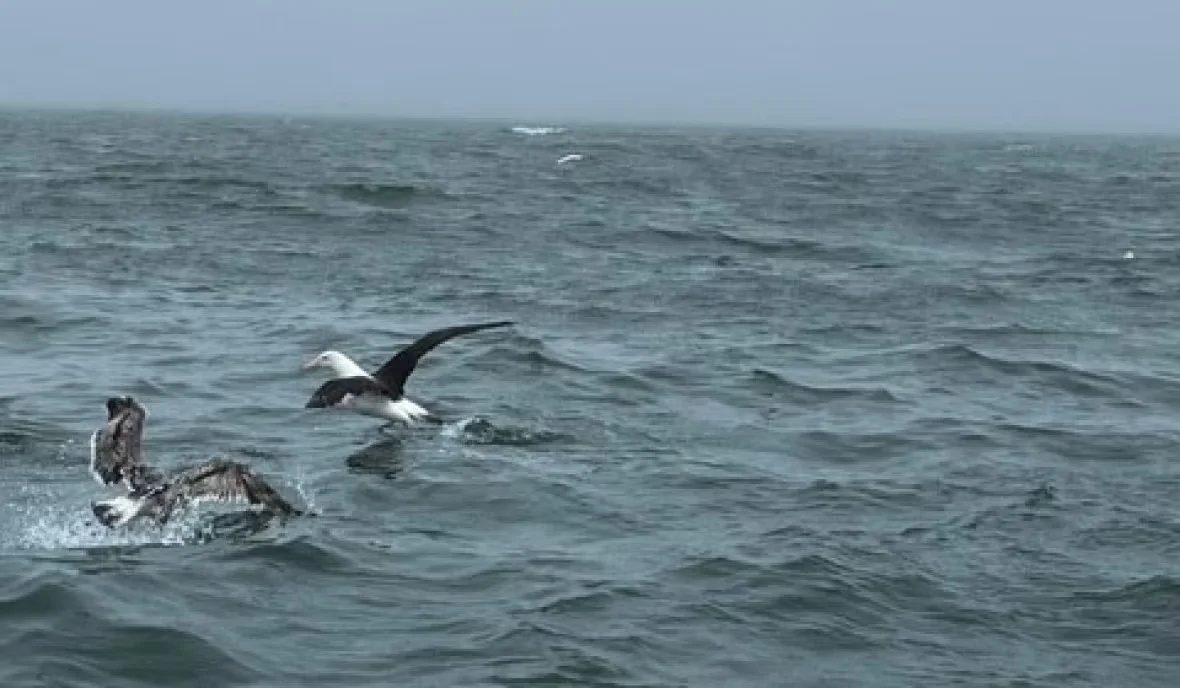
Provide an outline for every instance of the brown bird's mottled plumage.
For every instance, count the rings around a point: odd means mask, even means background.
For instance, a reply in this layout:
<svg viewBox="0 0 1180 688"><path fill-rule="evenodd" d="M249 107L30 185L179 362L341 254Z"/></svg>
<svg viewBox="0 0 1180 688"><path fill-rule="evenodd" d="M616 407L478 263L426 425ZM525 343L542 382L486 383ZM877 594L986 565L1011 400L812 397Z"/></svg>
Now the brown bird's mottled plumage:
<svg viewBox="0 0 1180 688"><path fill-rule="evenodd" d="M109 398L107 402L108 422L93 434L91 444L91 472L103 485L125 485L130 494L96 502L92 506L94 514L104 525L115 528L141 518L166 523L178 509L203 501L242 502L262 506L265 510L285 517L302 513L293 507L257 473L240 463L222 459L215 459L166 477L146 464L142 455L143 435L148 413L145 408L130 396Z"/></svg>

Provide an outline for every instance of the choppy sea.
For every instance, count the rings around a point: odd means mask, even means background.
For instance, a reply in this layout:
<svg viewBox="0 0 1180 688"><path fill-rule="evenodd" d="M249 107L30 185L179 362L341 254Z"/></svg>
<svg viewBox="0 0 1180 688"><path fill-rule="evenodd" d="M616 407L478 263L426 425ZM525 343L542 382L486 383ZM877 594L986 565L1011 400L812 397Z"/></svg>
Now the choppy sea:
<svg viewBox="0 0 1180 688"><path fill-rule="evenodd" d="M0 686L870 686L1173 687L1180 678L1180 138L582 126L547 122L432 122L6 110L0 113ZM146 451L165 470L225 455L250 464L309 515L285 522L200 508L172 523L111 532L93 522L89 503L109 493L86 473L88 434L105 420L105 398L130 393L150 409ZM321 379L299 369L316 352L335 347L373 368L428 329L490 318L518 324L450 341L423 358L407 392L445 422L411 429L302 406Z"/></svg>

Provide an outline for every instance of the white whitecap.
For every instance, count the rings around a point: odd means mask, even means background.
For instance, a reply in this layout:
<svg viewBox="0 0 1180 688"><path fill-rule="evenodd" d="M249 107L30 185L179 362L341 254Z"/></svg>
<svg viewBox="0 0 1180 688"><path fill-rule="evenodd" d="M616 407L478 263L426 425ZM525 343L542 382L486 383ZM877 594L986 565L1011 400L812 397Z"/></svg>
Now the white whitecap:
<svg viewBox="0 0 1180 688"><path fill-rule="evenodd" d="M565 133L566 129L561 127L543 126L538 127L522 126L515 126L511 127L511 132L531 136Z"/></svg>

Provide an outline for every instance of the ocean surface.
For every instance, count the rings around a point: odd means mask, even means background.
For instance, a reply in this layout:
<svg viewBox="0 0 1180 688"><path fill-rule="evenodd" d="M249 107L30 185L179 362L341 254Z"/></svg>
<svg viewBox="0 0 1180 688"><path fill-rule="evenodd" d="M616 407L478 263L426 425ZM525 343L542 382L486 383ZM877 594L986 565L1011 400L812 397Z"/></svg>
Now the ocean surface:
<svg viewBox="0 0 1180 688"><path fill-rule="evenodd" d="M1158 138L596 127L547 122L469 123L0 111L0 686L865 686L1176 687L1180 676L1180 139ZM286 522L205 506L169 524L110 532L93 521L89 503L110 493L87 475L88 434L105 421L105 398L130 393L150 408L146 452L165 470L224 455L249 463L309 514ZM322 378L299 367L323 348L342 349L371 369L428 329L488 319L518 323L447 342L423 359L407 390L445 422L411 429L302 406Z"/></svg>

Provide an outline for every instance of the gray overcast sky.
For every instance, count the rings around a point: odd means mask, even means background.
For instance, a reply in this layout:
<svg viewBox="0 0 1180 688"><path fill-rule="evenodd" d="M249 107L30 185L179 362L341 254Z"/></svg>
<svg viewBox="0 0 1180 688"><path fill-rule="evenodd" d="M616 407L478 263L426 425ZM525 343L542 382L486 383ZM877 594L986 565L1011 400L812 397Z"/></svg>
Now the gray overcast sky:
<svg viewBox="0 0 1180 688"><path fill-rule="evenodd" d="M794 126L855 126L1180 132L1180 0L638 0L0 0L0 104L158 107L224 111L306 112L510 118L525 123L583 120L746 123Z"/></svg>

